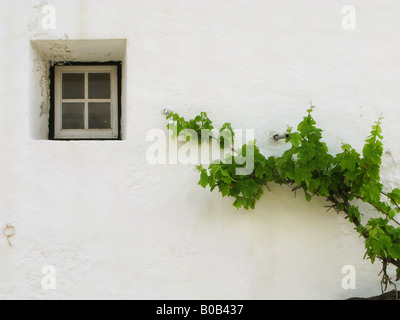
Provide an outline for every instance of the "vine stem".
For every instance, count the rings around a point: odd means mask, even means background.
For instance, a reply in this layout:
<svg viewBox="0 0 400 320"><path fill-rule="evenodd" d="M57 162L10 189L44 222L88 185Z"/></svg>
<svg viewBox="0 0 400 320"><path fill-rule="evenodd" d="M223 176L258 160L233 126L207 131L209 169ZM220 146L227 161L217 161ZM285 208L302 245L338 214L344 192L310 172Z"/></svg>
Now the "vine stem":
<svg viewBox="0 0 400 320"><path fill-rule="evenodd" d="M394 283L388 275L387 272L387 260L383 260L383 264L382 269L379 275L382 274L381 287L382 295L387 289L388 284L393 285L395 289L396 293L396 295L395 299L398 300L399 298L396 284ZM384 285L384 289L383 287Z"/></svg>
<svg viewBox="0 0 400 320"><path fill-rule="evenodd" d="M383 213L388 219L388 214L380 209L376 206L373 204L369 202L367 202L360 196L355 195L348 193L347 193L349 196L362 200L362 201L367 203L374 207L377 211ZM398 225L400 226L400 223L393 218L389 219L394 222Z"/></svg>
<svg viewBox="0 0 400 320"><path fill-rule="evenodd" d="M349 219L348 210L349 205L347 199L343 199L345 203L344 203L346 207L345 208L344 210L338 210L337 207L339 203L339 202L338 198L337 200L334 195L331 195L331 196L327 198L327 200L333 203L338 211L340 211L344 212L347 216ZM379 257L383 262L385 261L397 267L398 268L400 268L400 261L390 258L383 258ZM361 226L361 222L355 217L353 219L353 224L357 227ZM367 233L360 233L366 241L369 237L369 234Z"/></svg>
<svg viewBox="0 0 400 320"><path fill-rule="evenodd" d="M400 207L398 203L391 197L386 193L385 192L381 192L381 194L385 196L392 201L399 210L400 210Z"/></svg>
<svg viewBox="0 0 400 320"><path fill-rule="evenodd" d="M383 287L384 285L387 290L387 285L389 284L393 285L396 291L396 300L398 300L398 294L396 285L387 274L387 267L388 263L389 263L400 269L400 261L395 260L391 258L386 258L378 257L382 262L382 269L379 275L382 274L381 287L382 293L384 292ZM341 211L337 207L340 202L336 199L334 195L331 195L327 200L333 203L332 207L336 207L337 212ZM348 212L349 204L347 198L342 198L344 202L345 208L342 212L346 213L346 218L349 218ZM352 221L356 228L361 225L361 222L354 216ZM369 237L369 233L360 233L366 241ZM346 194L340 193L344 196Z"/></svg>
<svg viewBox="0 0 400 320"><path fill-rule="evenodd" d="M211 138L219 142L219 139L216 137L210 134L206 133L206 135L207 135ZM231 151L235 153L239 153L232 147L230 147Z"/></svg>

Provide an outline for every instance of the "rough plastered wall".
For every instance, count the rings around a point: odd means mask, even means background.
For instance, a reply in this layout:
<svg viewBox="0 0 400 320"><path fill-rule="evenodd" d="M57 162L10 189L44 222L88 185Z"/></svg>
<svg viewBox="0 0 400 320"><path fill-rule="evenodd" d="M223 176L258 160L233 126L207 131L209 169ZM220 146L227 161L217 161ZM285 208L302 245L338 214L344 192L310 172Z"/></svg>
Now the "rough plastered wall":
<svg viewBox="0 0 400 320"><path fill-rule="evenodd" d="M187 117L205 110L218 126L228 120L235 128L253 129L262 153L279 155L286 146L271 141L271 132L283 132L288 125L295 126L305 114L311 99L316 106L314 116L332 153L338 152L343 141L360 150L372 124L382 112L384 116L385 155L382 176L388 187L399 186L400 54L400 1L361 0L339 1L149 0L17 0L0 0L0 228L12 222L16 231L10 247L5 236L0 233L0 299L344 299L354 296L372 296L380 293L379 265L363 260L364 244L344 217L326 210L324 200L305 201L301 193L296 196L286 188L271 185L253 211L235 210L231 200L197 186L198 176L193 165L174 164L150 165L145 152L153 142L146 141L146 134L153 129L166 129L161 110L167 107ZM123 141L47 141L48 103L48 67L50 58L38 40L52 42L77 40L127 40L123 61ZM356 271L356 289L342 288L343 267L349 265ZM354 9L356 21L349 21L345 4ZM55 26L49 20L48 5L55 9Z"/></svg>

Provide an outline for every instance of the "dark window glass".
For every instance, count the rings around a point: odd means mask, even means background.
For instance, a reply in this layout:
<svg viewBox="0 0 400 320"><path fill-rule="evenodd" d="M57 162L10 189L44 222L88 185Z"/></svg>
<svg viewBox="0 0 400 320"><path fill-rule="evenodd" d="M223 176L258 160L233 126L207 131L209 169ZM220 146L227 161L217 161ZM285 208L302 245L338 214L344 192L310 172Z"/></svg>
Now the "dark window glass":
<svg viewBox="0 0 400 320"><path fill-rule="evenodd" d="M89 103L89 110L88 108L89 116L89 129L110 129L111 127L111 116L110 103Z"/></svg>
<svg viewBox="0 0 400 320"><path fill-rule="evenodd" d="M89 87L89 99L109 99L111 96L110 73L89 73L88 85Z"/></svg>
<svg viewBox="0 0 400 320"><path fill-rule="evenodd" d="M84 129L84 103L63 103L62 106L62 129Z"/></svg>
<svg viewBox="0 0 400 320"><path fill-rule="evenodd" d="M84 80L84 73L63 73L62 78L62 99L84 99L85 97L85 92L84 94L85 89Z"/></svg>

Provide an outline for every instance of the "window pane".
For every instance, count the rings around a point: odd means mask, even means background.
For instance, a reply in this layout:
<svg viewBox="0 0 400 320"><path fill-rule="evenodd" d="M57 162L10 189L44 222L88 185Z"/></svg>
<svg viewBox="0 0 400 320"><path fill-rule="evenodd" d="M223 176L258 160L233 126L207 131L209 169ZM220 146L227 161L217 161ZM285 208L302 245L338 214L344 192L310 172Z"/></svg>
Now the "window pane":
<svg viewBox="0 0 400 320"><path fill-rule="evenodd" d="M62 106L62 129L84 129L84 103L63 103Z"/></svg>
<svg viewBox="0 0 400 320"><path fill-rule="evenodd" d="M84 87L84 73L63 73L62 78L62 98L65 99L83 99L85 98Z"/></svg>
<svg viewBox="0 0 400 320"><path fill-rule="evenodd" d="M89 103L89 128L92 129L110 129L111 127L111 112L110 108L111 104L109 103Z"/></svg>
<svg viewBox="0 0 400 320"><path fill-rule="evenodd" d="M92 99L109 99L111 95L110 92L110 73L89 73L89 98Z"/></svg>

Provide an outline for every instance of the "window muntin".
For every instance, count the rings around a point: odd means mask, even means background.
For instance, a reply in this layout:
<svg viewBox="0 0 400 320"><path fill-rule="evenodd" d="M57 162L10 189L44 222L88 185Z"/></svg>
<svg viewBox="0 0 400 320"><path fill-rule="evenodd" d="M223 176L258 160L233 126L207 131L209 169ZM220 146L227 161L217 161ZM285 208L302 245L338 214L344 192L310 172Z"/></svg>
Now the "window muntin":
<svg viewBox="0 0 400 320"><path fill-rule="evenodd" d="M84 66L55 66L54 80L55 82L54 91L54 139L117 139L119 135L118 102L119 104L118 89L118 71L116 65L106 65Z"/></svg>

